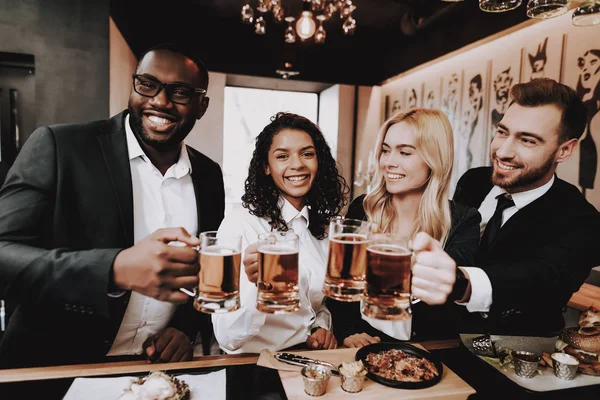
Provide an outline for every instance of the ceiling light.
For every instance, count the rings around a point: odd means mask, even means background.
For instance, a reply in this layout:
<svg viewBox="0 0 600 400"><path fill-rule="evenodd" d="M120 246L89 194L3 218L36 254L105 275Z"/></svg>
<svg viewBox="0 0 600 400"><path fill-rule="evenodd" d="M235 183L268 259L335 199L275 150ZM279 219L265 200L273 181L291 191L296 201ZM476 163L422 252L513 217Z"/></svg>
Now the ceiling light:
<svg viewBox="0 0 600 400"><path fill-rule="evenodd" d="M494 13L503 12L509 11L514 9L521 5L522 1L520 0L479 0L479 5L480 9L486 12L490 12Z"/></svg>
<svg viewBox="0 0 600 400"><path fill-rule="evenodd" d="M529 0L526 10L526 15L531 18L546 19L556 17L564 14L568 11L571 0Z"/></svg>
<svg viewBox="0 0 600 400"><path fill-rule="evenodd" d="M356 7L351 0L302 0L302 13L297 17L285 14L283 0L260 0L254 9L248 2L241 8L241 18L243 23L254 24L255 34L266 34L267 28L265 19L268 13L272 13L274 22L288 21L288 26L284 33L284 39L286 43L294 43L297 35L303 41L314 37L315 44L324 44L327 34L323 25L324 21L332 20L336 14L340 16L342 31L347 35L352 35L356 30L357 23L353 16ZM294 0L285 0L287 5L291 4ZM291 23L296 21L295 27ZM319 21L318 27L315 20Z"/></svg>
<svg viewBox="0 0 600 400"><path fill-rule="evenodd" d="M588 1L583 3L576 9L572 15L572 24L576 26L591 26L600 24L600 0L594 1Z"/></svg>

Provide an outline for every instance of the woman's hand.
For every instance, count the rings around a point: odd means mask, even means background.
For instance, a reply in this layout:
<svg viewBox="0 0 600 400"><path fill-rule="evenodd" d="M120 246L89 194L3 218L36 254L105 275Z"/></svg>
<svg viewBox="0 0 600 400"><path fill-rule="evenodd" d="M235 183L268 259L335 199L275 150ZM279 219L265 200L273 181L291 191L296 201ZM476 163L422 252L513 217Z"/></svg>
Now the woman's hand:
<svg viewBox="0 0 600 400"><path fill-rule="evenodd" d="M371 344L378 343L382 340L378 337L373 337L365 333L358 333L345 338L343 343L345 347L352 348L359 348Z"/></svg>
<svg viewBox="0 0 600 400"><path fill-rule="evenodd" d="M258 277L258 250L257 252L258 244L256 243L248 246L245 251L243 262L245 268L245 272L250 282L256 284Z"/></svg>
<svg viewBox="0 0 600 400"><path fill-rule="evenodd" d="M319 328L312 334L307 338L306 343L308 348L313 350L322 349L336 349L338 346L337 340L331 331L323 328Z"/></svg>

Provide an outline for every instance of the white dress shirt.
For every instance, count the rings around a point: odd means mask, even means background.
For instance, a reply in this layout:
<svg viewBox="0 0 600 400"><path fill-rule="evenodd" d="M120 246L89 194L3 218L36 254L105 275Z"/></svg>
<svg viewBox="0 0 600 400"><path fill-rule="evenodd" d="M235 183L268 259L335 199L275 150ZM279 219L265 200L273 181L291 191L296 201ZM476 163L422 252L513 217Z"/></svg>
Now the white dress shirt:
<svg viewBox="0 0 600 400"><path fill-rule="evenodd" d="M331 316L324 304L323 287L327 260L328 240L317 240L308 229L308 210L306 206L299 212L286 200L280 197L280 205L283 219L299 236L299 285L300 307L298 311L286 314L269 314L258 311L256 307L257 286L249 281L242 262L240 277L240 293L241 307L234 312L223 314L213 314L212 318L215 336L220 345L227 353L259 352L265 348L274 351L287 348L305 342L313 326L331 329ZM250 214L248 210L244 208L235 211L226 216L219 229L220 235L242 234L242 258L247 246L258 242L258 234L271 232L271 228L267 220Z"/></svg>
<svg viewBox="0 0 600 400"><path fill-rule="evenodd" d="M469 278L471 286L471 295L470 300L466 303L458 303L465 305L470 312L488 312L492 303L492 294L493 290L490 279L482 269L474 267L460 267ZM539 198L543 195L550 189L555 179L553 175L551 180L545 184L537 188L525 192L515 193L510 195L515 205L504 210L502 216L502 226L513 216L520 210ZM488 222L494 214L497 203L497 197L507 192L498 186L494 186L490 191L480 206L479 211L481 215L482 219L480 226L480 233L482 236Z"/></svg>
<svg viewBox="0 0 600 400"><path fill-rule="evenodd" d="M134 217L134 242L137 243L158 229L170 227L183 227L192 235L198 235L198 223L195 194L191 177L191 165L186 147L182 144L179 160L167 170L164 176L152 163L142 150L129 125L129 114L125 118L126 135L132 178ZM125 314L114 342L108 354L108 356L142 354L142 345L147 338L158 333L164 329L175 312L175 305L132 292Z"/></svg>

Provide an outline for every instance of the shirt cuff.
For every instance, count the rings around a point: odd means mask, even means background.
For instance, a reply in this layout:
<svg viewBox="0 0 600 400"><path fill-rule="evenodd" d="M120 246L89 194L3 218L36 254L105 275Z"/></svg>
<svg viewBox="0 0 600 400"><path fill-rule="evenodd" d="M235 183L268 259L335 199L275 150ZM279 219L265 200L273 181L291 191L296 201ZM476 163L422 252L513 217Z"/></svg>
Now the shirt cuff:
<svg viewBox="0 0 600 400"><path fill-rule="evenodd" d="M471 295L469 301L466 303L456 303L461 305L465 305L469 312L489 312L492 302L492 287L490 279L482 269L474 267L460 267L469 279L471 287Z"/></svg>

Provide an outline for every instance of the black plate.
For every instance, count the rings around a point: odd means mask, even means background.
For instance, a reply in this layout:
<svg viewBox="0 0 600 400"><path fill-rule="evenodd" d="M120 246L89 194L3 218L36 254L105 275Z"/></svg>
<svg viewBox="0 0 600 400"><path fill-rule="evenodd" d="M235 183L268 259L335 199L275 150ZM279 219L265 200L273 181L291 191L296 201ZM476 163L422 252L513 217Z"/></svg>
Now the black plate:
<svg viewBox="0 0 600 400"><path fill-rule="evenodd" d="M369 365L366 360L367 355L371 353L377 353L393 349L401 350L408 354L423 358L433 362L438 371L438 375L432 379L420 382L406 382L388 379L370 372L366 374L371 380L390 387L406 389L420 389L430 387L436 384L440 381L443 374L443 364L430 353L426 351L409 344L403 343L383 343L371 344L361 348L356 354L356 361L361 360L369 372Z"/></svg>

